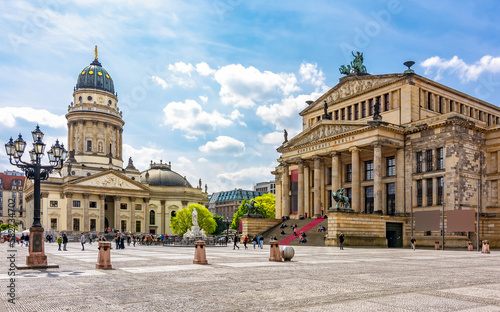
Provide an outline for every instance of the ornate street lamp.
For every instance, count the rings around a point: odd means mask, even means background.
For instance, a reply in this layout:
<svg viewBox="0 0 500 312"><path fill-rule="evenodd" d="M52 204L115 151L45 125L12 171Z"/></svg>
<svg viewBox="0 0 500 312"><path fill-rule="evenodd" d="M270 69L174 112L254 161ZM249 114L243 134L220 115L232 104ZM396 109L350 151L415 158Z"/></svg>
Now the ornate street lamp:
<svg viewBox="0 0 500 312"><path fill-rule="evenodd" d="M32 266L40 267L47 266L47 258L44 252L43 237L43 229L40 220L40 181L48 179L49 175L54 170L60 170L67 156L67 152L63 145L56 140L56 142L47 153L50 165L42 165L41 160L44 154L46 144L42 140L44 135L37 124L36 130L32 131L33 143L33 149L29 151L30 162L26 162L21 159L26 147L26 143L23 139L21 133L15 141L11 137L8 143L4 145L11 164L21 169L25 174L27 178L34 180L34 218L32 226L30 229L30 235L29 254L27 257L27 267L34 267Z"/></svg>

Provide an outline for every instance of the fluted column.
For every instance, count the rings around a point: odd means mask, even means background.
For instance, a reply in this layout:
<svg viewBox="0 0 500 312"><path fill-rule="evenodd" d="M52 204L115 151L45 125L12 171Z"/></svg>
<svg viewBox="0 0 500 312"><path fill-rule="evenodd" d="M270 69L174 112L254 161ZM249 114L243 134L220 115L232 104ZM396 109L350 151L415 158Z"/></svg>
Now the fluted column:
<svg viewBox="0 0 500 312"><path fill-rule="evenodd" d="M282 215L282 187L281 176L276 175L275 185L275 200L276 198L275 205L275 211L276 217L277 219L281 219Z"/></svg>
<svg viewBox="0 0 500 312"><path fill-rule="evenodd" d="M136 223L135 216L135 206L136 198L134 197L130 197L131 206L130 209L130 217L131 223L128 231L135 232L135 221Z"/></svg>
<svg viewBox="0 0 500 312"><path fill-rule="evenodd" d="M98 122L95 120L93 120L93 134L92 147L92 151L93 153L97 153L98 149L97 137L98 127Z"/></svg>
<svg viewBox="0 0 500 312"><path fill-rule="evenodd" d="M72 151L74 148L74 129L73 124L72 122L68 122L68 151Z"/></svg>
<svg viewBox="0 0 500 312"><path fill-rule="evenodd" d="M72 201L73 193L65 193L67 203L66 212L66 230L68 231L72 231Z"/></svg>
<svg viewBox="0 0 500 312"><path fill-rule="evenodd" d="M314 157L314 210L314 217L320 217L321 215L321 193L320 195L321 173L320 171L321 167L321 158L319 157Z"/></svg>
<svg viewBox="0 0 500 312"><path fill-rule="evenodd" d="M303 193L304 185L304 162L301 158L298 163L298 215L300 216L304 216L304 191Z"/></svg>
<svg viewBox="0 0 500 312"><path fill-rule="evenodd" d="M360 183L360 158L359 153L360 151L358 147L353 147L348 150L351 152L352 164L352 200L351 198L352 207L356 212L360 212L365 210L360 206L360 194L361 190Z"/></svg>
<svg viewBox="0 0 500 312"><path fill-rule="evenodd" d="M158 234L164 234L165 232L165 213L166 209L165 204L166 206L166 202L165 200L161 200L161 232Z"/></svg>
<svg viewBox="0 0 500 312"><path fill-rule="evenodd" d="M115 229L121 230L120 217L120 204L121 196L115 196L114 199L114 207L115 225Z"/></svg>
<svg viewBox="0 0 500 312"><path fill-rule="evenodd" d="M310 193L309 194L310 189L310 185L309 181L310 177L310 173L309 164L305 162L304 161L303 167L304 165L304 188L302 191L304 195L304 208L305 206L304 212L306 213L307 211L309 219L311 217L310 196L309 197ZM299 188L299 192L301 191Z"/></svg>
<svg viewBox="0 0 500 312"><path fill-rule="evenodd" d="M150 233L149 224L149 203L150 199L148 198L146 198L144 199L145 203L145 220L144 218L145 233Z"/></svg>
<svg viewBox="0 0 500 312"><path fill-rule="evenodd" d="M283 167L282 180L282 186L283 184L282 193L282 199L283 197L282 204L283 204L282 211L282 215L285 216L290 216L290 197L289 193L290 189L290 184L289 169L288 164L284 163L283 162L282 169Z"/></svg>
<svg viewBox="0 0 500 312"><path fill-rule="evenodd" d="M111 124L107 123L105 123L106 138L105 143L104 150L106 155L110 155L108 154L111 153L110 144L110 138Z"/></svg>
<svg viewBox="0 0 500 312"><path fill-rule="evenodd" d="M332 186L332 192L335 191L339 190L341 186L340 163L340 153L338 152L334 152L331 154L332 160L332 170L331 174Z"/></svg>
<svg viewBox="0 0 500 312"><path fill-rule="evenodd" d="M99 195L100 203L100 225L99 232L104 232L105 230L105 201L106 195L101 194Z"/></svg>
<svg viewBox="0 0 500 312"><path fill-rule="evenodd" d="M88 193L84 193L83 196L84 197L83 208L83 231L90 231L89 216L89 200L90 194Z"/></svg>
<svg viewBox="0 0 500 312"><path fill-rule="evenodd" d="M404 150L401 148L397 150L396 159L396 172L397 176L396 181L396 196L395 201L396 211L401 213L405 212L404 203L404 197L405 193L404 184Z"/></svg>
<svg viewBox="0 0 500 312"><path fill-rule="evenodd" d="M83 126L84 121L80 121L78 122L79 132L78 130L79 138L79 145L78 147L79 153L83 153L84 151L84 142L85 136L83 132L84 130L84 124Z"/></svg>
<svg viewBox="0 0 500 312"><path fill-rule="evenodd" d="M374 178L374 210L375 212L379 211L383 214L387 214L382 204L382 161L381 144L376 144L372 147L374 147L374 168L373 172Z"/></svg>

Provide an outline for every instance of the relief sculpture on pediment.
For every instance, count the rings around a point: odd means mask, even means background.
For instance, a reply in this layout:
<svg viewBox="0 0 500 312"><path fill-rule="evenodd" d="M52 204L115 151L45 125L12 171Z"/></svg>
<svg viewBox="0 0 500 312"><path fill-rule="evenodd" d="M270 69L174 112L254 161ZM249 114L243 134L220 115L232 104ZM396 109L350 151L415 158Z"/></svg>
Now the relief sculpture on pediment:
<svg viewBox="0 0 500 312"><path fill-rule="evenodd" d="M119 178L114 176L108 176L98 179L92 180L90 184L98 186L117 187L129 187L130 185L126 182Z"/></svg>
<svg viewBox="0 0 500 312"><path fill-rule="evenodd" d="M323 125L317 129L307 134L303 137L298 139L297 142L292 143L295 146L305 144L317 141L322 139L353 130L359 127L354 126L339 125Z"/></svg>
<svg viewBox="0 0 500 312"><path fill-rule="evenodd" d="M372 80L357 80L355 81L347 82L329 95L327 101L331 103L336 101L336 100L344 98L363 91L368 89L372 87L376 84L384 83L387 80L381 80L376 83Z"/></svg>

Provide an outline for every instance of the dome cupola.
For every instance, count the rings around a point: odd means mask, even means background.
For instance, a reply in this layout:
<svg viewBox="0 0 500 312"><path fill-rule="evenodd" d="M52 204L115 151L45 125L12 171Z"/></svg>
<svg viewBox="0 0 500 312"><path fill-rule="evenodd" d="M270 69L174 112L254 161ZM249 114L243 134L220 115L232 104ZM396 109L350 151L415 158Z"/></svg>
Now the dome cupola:
<svg viewBox="0 0 500 312"><path fill-rule="evenodd" d="M171 164L162 163L160 160L160 164L151 162L150 169L145 171L141 173L141 182L145 182L152 186L178 187L192 187L190 183L186 179L179 174L171 170Z"/></svg>
<svg viewBox="0 0 500 312"><path fill-rule="evenodd" d="M103 68L97 57L97 45L95 51L95 58L91 64L83 69L79 74L75 90L82 89L96 89L106 91L114 94L114 84L112 79L108 72Z"/></svg>

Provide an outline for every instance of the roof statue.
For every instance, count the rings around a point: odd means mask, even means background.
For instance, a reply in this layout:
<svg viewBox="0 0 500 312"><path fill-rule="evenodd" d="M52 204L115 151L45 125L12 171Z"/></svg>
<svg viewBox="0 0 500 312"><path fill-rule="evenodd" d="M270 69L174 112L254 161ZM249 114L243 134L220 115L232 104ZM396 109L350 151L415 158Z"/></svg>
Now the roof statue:
<svg viewBox="0 0 500 312"><path fill-rule="evenodd" d="M352 50L352 54L355 60L351 61L350 65L342 65L339 69L340 73L346 75L348 75L352 73L367 73L366 67L363 64L364 59L363 58L363 53L358 52L357 50L356 56Z"/></svg>
<svg viewBox="0 0 500 312"><path fill-rule="evenodd" d="M332 119L329 113L328 112L328 105L326 99L324 102L324 112L323 119L326 120L324 119L330 120Z"/></svg>
<svg viewBox="0 0 500 312"><path fill-rule="evenodd" d="M288 141L288 133L286 129L284 129L284 142L283 143L289 142Z"/></svg>

